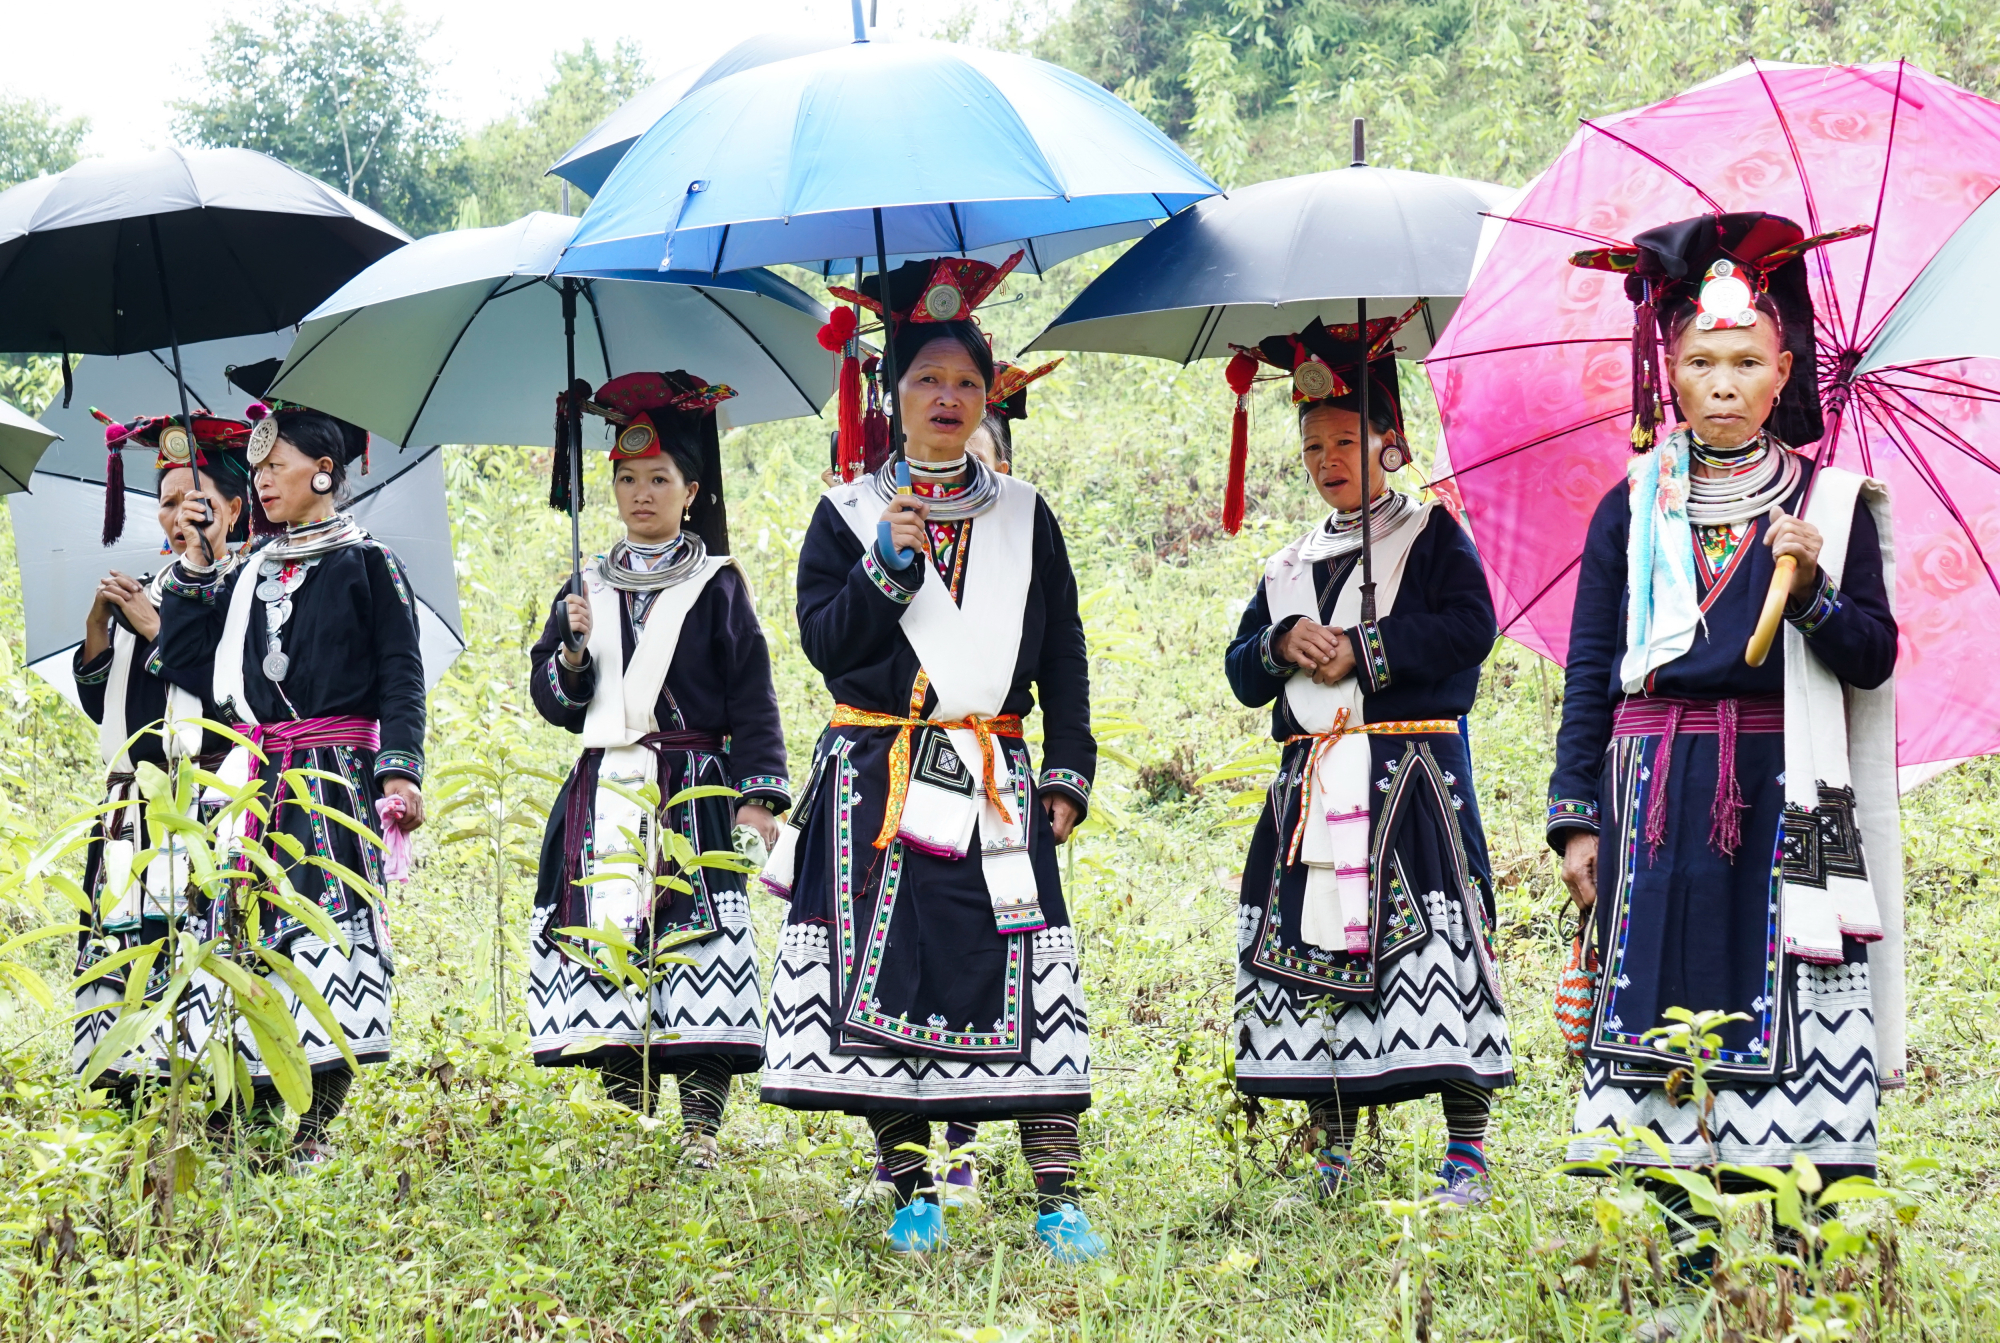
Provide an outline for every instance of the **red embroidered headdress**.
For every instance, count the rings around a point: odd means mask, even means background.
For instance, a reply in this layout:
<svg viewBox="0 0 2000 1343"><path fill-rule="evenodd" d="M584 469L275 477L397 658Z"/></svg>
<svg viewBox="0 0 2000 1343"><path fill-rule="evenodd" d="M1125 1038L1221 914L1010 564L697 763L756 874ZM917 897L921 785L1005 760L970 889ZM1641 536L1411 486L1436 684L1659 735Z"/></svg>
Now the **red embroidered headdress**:
<svg viewBox="0 0 2000 1343"><path fill-rule="evenodd" d="M242 456L251 432L250 424L203 413L193 414L186 424L179 415L144 416L122 423L94 406L90 414L104 425L107 452L105 509L101 541L107 548L121 539L125 524L123 450L133 447L154 449L157 469L191 466L198 470L228 470L240 478L247 478L248 468Z"/></svg>

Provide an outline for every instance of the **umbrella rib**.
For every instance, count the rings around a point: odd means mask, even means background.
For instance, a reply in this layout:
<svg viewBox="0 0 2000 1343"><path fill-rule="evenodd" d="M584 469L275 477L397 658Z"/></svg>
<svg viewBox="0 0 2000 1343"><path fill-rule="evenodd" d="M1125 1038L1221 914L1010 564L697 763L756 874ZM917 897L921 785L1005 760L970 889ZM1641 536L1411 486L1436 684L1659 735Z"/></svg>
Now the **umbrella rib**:
<svg viewBox="0 0 2000 1343"><path fill-rule="evenodd" d="M1858 333L1865 313L1865 306L1886 195L1902 101L1901 89L1907 62L1899 59L1897 63L1897 77L1892 96L1891 119L1885 145L1883 170L1873 222L1873 231L1869 234L1867 256L1860 285L1857 292L1854 331Z"/></svg>
<svg viewBox="0 0 2000 1343"><path fill-rule="evenodd" d="M581 287L586 301L590 306L593 329L596 333L606 378L615 376L609 353L608 342L603 326L601 311L595 300L593 280L584 280Z"/></svg>
<svg viewBox="0 0 2000 1343"><path fill-rule="evenodd" d="M1207 341L1211 322L1219 323L1222 306L1211 305L1198 324L1196 334L1187 354L1180 363L1184 369L1195 360Z"/></svg>
<svg viewBox="0 0 2000 1343"><path fill-rule="evenodd" d="M1497 215L1489 211L1480 211L1480 217L1497 219L1504 224L1517 223L1543 229L1605 246L1616 247L1624 245L1616 240L1602 235L1560 224L1521 216L1507 215Z"/></svg>
<svg viewBox="0 0 2000 1343"><path fill-rule="evenodd" d="M417 409L411 417L397 441L400 446L406 446L409 438L415 433L415 427L425 411L444 370L448 367L457 348L492 296L490 290L488 300L483 300L477 305L455 335L443 358L436 366Z"/></svg>
<svg viewBox="0 0 2000 1343"><path fill-rule="evenodd" d="M1888 382L1884 374L1895 374L1920 377L1954 386L1979 395L1974 399L1996 399L1995 389L1928 371L1934 366L1958 361L1955 357L1916 364L1898 365L1882 370L1880 374L1867 374L1862 376L1892 386L1902 385ZM1913 391L1933 390L1926 388L1909 388Z"/></svg>
<svg viewBox="0 0 2000 1343"><path fill-rule="evenodd" d="M1530 612L1573 570L1579 567L1584 552L1580 550L1543 586L1529 602L1524 605L1508 623L1503 633L1514 628L1527 619Z"/></svg>
<svg viewBox="0 0 2000 1343"><path fill-rule="evenodd" d="M1596 427L1601 424L1621 418L1627 412L1621 408L1596 417L1576 423L1506 449L1492 456L1456 469L1447 475L1433 478L1432 485L1445 481L1454 481L1472 471L1495 464L1521 452L1537 447L1569 434Z"/></svg>
<svg viewBox="0 0 2000 1343"><path fill-rule="evenodd" d="M174 379L181 390L186 392L190 400L201 407L202 411L207 414L213 413L201 396L185 383L184 379L178 375L167 361L162 359L156 349L150 349L146 352L168 375Z"/></svg>
<svg viewBox="0 0 2000 1343"><path fill-rule="evenodd" d="M18 490L9 492L23 492L32 493L30 483L16 476L8 469L0 466L0 476L4 476L7 481L12 483Z"/></svg>
<svg viewBox="0 0 2000 1343"><path fill-rule="evenodd" d="M1867 412L1882 424L1886 432L1911 458L1921 479L1962 530L1994 587L1996 593L2000 593L2000 574L1996 574L1977 536L1937 477L1927 458L1906 433L1900 433L1894 418L1871 406Z"/></svg>
<svg viewBox="0 0 2000 1343"><path fill-rule="evenodd" d="M1951 393L1939 387L1906 384L1876 375L1865 375L1868 381L1882 387L1892 388L1908 394L1933 394L1950 395L1969 401L2000 404L2000 395L1988 389L1979 388L1970 384L1954 384L1962 389Z"/></svg>
<svg viewBox="0 0 2000 1343"><path fill-rule="evenodd" d="M284 325L278 319L276 310L258 285L250 278L252 273L242 262L225 234L216 229L215 235L226 255L238 271L245 289L253 296L264 311L265 330L275 330ZM204 214L208 207L202 206Z"/></svg>
<svg viewBox="0 0 2000 1343"><path fill-rule="evenodd" d="M430 445L414 458L401 464L400 469L390 476L370 486L366 491L355 496L350 502L350 506L373 497L402 478L440 450L437 445Z"/></svg>
<svg viewBox="0 0 2000 1343"><path fill-rule="evenodd" d="M813 405L812 399L798 383L787 366L777 358L760 337L736 314L705 290L699 287L694 287L695 292L730 319L771 361L785 377L807 406L818 417L823 418L823 414L819 407Z"/></svg>
<svg viewBox="0 0 2000 1343"><path fill-rule="evenodd" d="M1753 56L1750 61L1782 132L1798 178L1807 213L1809 234L1816 235L1822 231L1816 202L1808 175L1791 128L1761 63ZM1834 329L1838 332L1840 325L1838 293L1834 286L1831 269L1823 248L1815 248L1814 263L1819 271L1823 287L1834 310Z"/></svg>
<svg viewBox="0 0 2000 1343"><path fill-rule="evenodd" d="M1040 261L1034 238L1030 237L1023 240L1038 279L1044 277L1045 272ZM857 267L857 278L860 271Z"/></svg>
<svg viewBox="0 0 2000 1343"><path fill-rule="evenodd" d="M1712 212L1719 214L1726 213L1723 206L1691 180L1663 160L1610 131L1588 118L1579 118L1583 125L1607 137L1643 158L1685 185L1711 207Z"/></svg>
<svg viewBox="0 0 2000 1343"><path fill-rule="evenodd" d="M1516 345L1458 352L1448 355L1434 354L1426 357L1422 362L1427 365L1433 362L1446 362L1466 358L1525 350L1551 348L1578 344L1627 343L1631 339L1629 335L1586 337L1525 343Z"/></svg>
<svg viewBox="0 0 2000 1343"><path fill-rule="evenodd" d="M340 317L330 328L301 353L297 353L297 361L292 364L293 372L315 353L330 338L350 320L359 313L362 309L351 309ZM267 392L274 390L276 385L284 380L280 377L274 381L273 387L267 388ZM293 352L287 352L286 361L291 362Z"/></svg>
<svg viewBox="0 0 2000 1343"><path fill-rule="evenodd" d="M1949 446L1954 447L1963 455L1996 474L2000 474L2000 464L1995 463L1902 389L1894 389L1898 392L1897 401L1903 411L1921 422ZM1881 389L1871 388L1877 399L1881 401L1885 410L1893 408L1888 397L1882 395Z"/></svg>
<svg viewBox="0 0 2000 1343"><path fill-rule="evenodd" d="M967 252L963 227L956 202L947 202L947 207L953 226L955 237L958 245L957 249L962 258Z"/></svg>

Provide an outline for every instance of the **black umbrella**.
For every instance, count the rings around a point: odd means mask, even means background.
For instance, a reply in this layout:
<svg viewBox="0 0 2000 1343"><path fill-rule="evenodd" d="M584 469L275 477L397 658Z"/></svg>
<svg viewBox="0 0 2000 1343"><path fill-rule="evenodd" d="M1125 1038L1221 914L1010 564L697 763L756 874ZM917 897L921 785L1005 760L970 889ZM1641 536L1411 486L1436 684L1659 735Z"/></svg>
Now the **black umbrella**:
<svg viewBox="0 0 2000 1343"><path fill-rule="evenodd" d="M70 392L69 355L121 355L168 347L179 369L179 344L263 333L294 324L361 269L410 240L394 223L336 190L263 154L244 149L172 150L92 160L0 193L0 351L63 353L66 403ZM189 392L182 384L182 414L189 413Z"/></svg>
<svg viewBox="0 0 2000 1343"><path fill-rule="evenodd" d="M1073 350L1139 354L1189 363L1202 358L1229 358L1236 346L1251 346L1276 332L1302 330L1316 319L1328 325L1368 322L1371 304L1377 316L1418 309L1397 348L1410 358L1426 356L1469 283L1485 213L1514 196L1509 189L1478 181L1366 165L1363 122L1353 122L1353 162L1345 169L1265 182L1192 205L1143 238L1086 287L1025 350ZM1364 506L1361 530L1363 619L1375 618L1369 514ZM1371 378L1358 378L1360 422L1368 424ZM1362 498L1370 497L1368 453L1361 455Z"/></svg>

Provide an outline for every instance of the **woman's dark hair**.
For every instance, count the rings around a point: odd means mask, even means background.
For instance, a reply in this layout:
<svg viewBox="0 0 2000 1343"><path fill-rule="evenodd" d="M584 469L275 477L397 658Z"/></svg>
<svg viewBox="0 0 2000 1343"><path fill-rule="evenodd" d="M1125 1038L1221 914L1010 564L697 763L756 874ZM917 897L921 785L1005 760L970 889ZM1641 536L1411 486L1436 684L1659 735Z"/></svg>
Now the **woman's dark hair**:
<svg viewBox="0 0 2000 1343"><path fill-rule="evenodd" d="M1369 423L1378 436L1401 431L1401 416L1395 388L1385 385L1382 378L1376 377L1370 390ZM1357 391L1345 395L1299 403L1298 418L1301 429L1308 414L1321 409L1337 409L1359 414L1361 402Z"/></svg>
<svg viewBox="0 0 2000 1343"><path fill-rule="evenodd" d="M310 459L330 459L334 464L330 473L334 483L333 496L337 503L345 503L349 496L347 485L347 466L366 451L368 437L365 431L324 413L308 409L286 409L273 412L278 428L278 436Z"/></svg>
<svg viewBox="0 0 2000 1343"><path fill-rule="evenodd" d="M249 537L253 508L249 499L250 483L243 460L238 454L218 453L211 457L209 464L195 468L197 484L205 490L219 495L226 501L238 501L244 504L235 523L225 539L231 542L241 542ZM182 465L171 465L158 468L156 476L156 496L172 472L188 468Z"/></svg>
<svg viewBox="0 0 2000 1343"><path fill-rule="evenodd" d="M972 321L958 320L939 323L920 323L905 321L897 329L892 342L899 379L908 373L921 350L934 340L950 340L960 345L978 368L986 387L990 390L994 379L994 361L990 346L982 332Z"/></svg>
<svg viewBox="0 0 2000 1343"><path fill-rule="evenodd" d="M996 462L1011 465L1013 455L1010 424L1007 417L989 410L982 423L994 442Z"/></svg>

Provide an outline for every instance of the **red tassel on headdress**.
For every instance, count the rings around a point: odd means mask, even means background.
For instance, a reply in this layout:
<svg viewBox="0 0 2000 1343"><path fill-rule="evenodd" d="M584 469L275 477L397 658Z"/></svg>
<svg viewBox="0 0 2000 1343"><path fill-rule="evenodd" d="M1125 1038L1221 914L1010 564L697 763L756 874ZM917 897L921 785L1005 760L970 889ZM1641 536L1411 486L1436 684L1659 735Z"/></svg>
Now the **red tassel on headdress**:
<svg viewBox="0 0 2000 1343"><path fill-rule="evenodd" d="M865 454L863 434L861 376L856 337L858 319L853 308L836 307L818 334L819 344L840 357L837 381L838 406L836 467L842 481L851 481L860 473Z"/></svg>
<svg viewBox="0 0 2000 1343"><path fill-rule="evenodd" d="M1245 513L1245 480L1247 468L1248 397L1257 369L1257 361L1248 355L1239 353L1232 357L1225 369L1225 378L1237 398L1232 420L1228 475L1223 505L1222 524L1227 533L1234 535L1239 532Z"/></svg>
<svg viewBox="0 0 2000 1343"><path fill-rule="evenodd" d="M101 544L106 547L112 546L121 538L125 524L124 474L122 453L117 445L109 445L107 451L105 504Z"/></svg>

